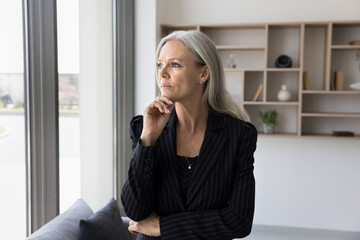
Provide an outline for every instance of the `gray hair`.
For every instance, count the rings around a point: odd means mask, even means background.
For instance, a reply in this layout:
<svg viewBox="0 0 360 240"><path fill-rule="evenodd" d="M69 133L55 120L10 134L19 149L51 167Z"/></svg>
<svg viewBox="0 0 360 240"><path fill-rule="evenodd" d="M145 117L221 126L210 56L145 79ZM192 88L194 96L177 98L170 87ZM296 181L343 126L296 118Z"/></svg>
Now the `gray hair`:
<svg viewBox="0 0 360 240"><path fill-rule="evenodd" d="M156 60L159 58L160 52L165 43L172 39L177 39L187 46L189 50L193 53L196 62L201 66L207 66L211 75L204 85L204 89L203 102L206 103L210 111L226 114L245 121L250 121L249 115L247 113L243 108L237 105L230 95L225 86L225 76L221 60L215 45L211 39L202 32L191 30L193 31L176 31L161 39L156 52ZM159 80L158 72L156 72L156 78Z"/></svg>

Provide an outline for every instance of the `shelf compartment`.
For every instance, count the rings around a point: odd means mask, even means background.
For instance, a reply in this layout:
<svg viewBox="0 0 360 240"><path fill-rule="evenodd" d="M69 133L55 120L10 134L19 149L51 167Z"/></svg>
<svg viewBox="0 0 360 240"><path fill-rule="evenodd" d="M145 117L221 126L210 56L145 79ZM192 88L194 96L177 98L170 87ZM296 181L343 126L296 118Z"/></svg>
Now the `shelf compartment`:
<svg viewBox="0 0 360 240"><path fill-rule="evenodd" d="M338 23L340 24L333 24L332 37L332 45L349 45L350 42L356 40L360 40L360 24L358 23L348 23L344 24Z"/></svg>
<svg viewBox="0 0 360 240"><path fill-rule="evenodd" d="M326 113L331 113L346 114L351 113L356 114L360 114L360 94L303 94L302 111L304 113L319 113L317 114ZM358 104L354 104L357 102Z"/></svg>
<svg viewBox="0 0 360 240"><path fill-rule="evenodd" d="M248 26L244 27L240 26L205 26L201 27L201 31L207 35L213 40L216 45L235 46L244 46L251 47L265 46L266 39L265 30L265 25L257 25L259 26L253 25L255 26Z"/></svg>
<svg viewBox="0 0 360 240"><path fill-rule="evenodd" d="M325 85L326 79L326 56L327 48L326 50L327 43L328 25L305 25L304 44L304 70L308 75L309 88L312 90L323 90Z"/></svg>
<svg viewBox="0 0 360 240"><path fill-rule="evenodd" d="M276 71L274 72L267 72L267 84L266 101L275 102L279 102L277 98L277 94L279 90L280 90L282 85L286 85L288 90L291 94L291 97L290 102L297 102L298 100L299 84L299 72L297 71Z"/></svg>
<svg viewBox="0 0 360 240"><path fill-rule="evenodd" d="M343 71L344 75L343 76L343 89L346 90L353 90L349 87L352 83L359 82L360 78L359 61L356 60L357 54L360 54L360 49L358 50L333 50L331 53L331 73L333 77L336 71Z"/></svg>
<svg viewBox="0 0 360 240"><path fill-rule="evenodd" d="M235 101L236 101L237 104L241 105L243 104L244 84L244 71L226 71L225 74L225 78L226 88L227 90Z"/></svg>
<svg viewBox="0 0 360 240"><path fill-rule="evenodd" d="M349 118L331 117L329 116L325 118L323 117L312 117L303 116L301 121L302 129L302 135L332 135L333 131L349 131L354 132L354 135L360 135L360 118Z"/></svg>
<svg viewBox="0 0 360 240"><path fill-rule="evenodd" d="M264 84L264 77L264 72L260 71L261 72L251 71L248 71L244 72L244 80L245 86L244 97L245 101L250 102L248 101L253 101L255 95L261 83L262 84ZM261 102L264 101L264 89L265 89L264 85L263 86L263 87L258 98L257 102Z"/></svg>
<svg viewBox="0 0 360 240"><path fill-rule="evenodd" d="M236 67L242 69L264 69L265 67L265 51L259 50L251 50L253 51L245 50L220 50L219 53L224 68L228 68L229 65L231 60L230 58L230 54L235 54L234 60L235 60Z"/></svg>
<svg viewBox="0 0 360 240"><path fill-rule="evenodd" d="M253 123L257 128L259 133L263 133L261 121L258 116L260 111L266 111L271 109L275 109L278 113L277 124L276 123L275 134L289 134L294 135L298 134L297 126L298 118L297 116L298 112L298 105L281 105L277 104L273 105L269 104L263 105L265 104L248 105L244 105L244 106L250 116Z"/></svg>
<svg viewBox="0 0 360 240"><path fill-rule="evenodd" d="M300 67L299 61L300 55L300 26L293 26L289 25L279 26L271 26L270 24L268 35L268 54L267 65L271 68L275 68L275 62L277 58L281 55L288 55L292 60L292 67L296 68Z"/></svg>

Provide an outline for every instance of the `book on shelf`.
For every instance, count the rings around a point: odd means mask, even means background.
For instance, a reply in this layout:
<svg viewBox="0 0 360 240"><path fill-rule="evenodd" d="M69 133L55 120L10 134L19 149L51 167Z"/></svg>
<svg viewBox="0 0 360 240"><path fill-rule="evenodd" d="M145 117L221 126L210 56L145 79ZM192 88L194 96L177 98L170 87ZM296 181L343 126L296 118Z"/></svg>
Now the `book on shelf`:
<svg viewBox="0 0 360 240"><path fill-rule="evenodd" d="M336 71L335 78L336 76L336 90L338 91L342 91L343 89L343 71Z"/></svg>
<svg viewBox="0 0 360 240"><path fill-rule="evenodd" d="M360 45L360 40L355 40L353 41L352 41L348 44L353 45Z"/></svg>
<svg viewBox="0 0 360 240"><path fill-rule="evenodd" d="M308 74L305 70L303 73L303 89L306 90L310 90L309 83Z"/></svg>
<svg viewBox="0 0 360 240"><path fill-rule="evenodd" d="M260 84L257 90L255 95L254 96L253 100L255 103L258 99L263 88L263 85L265 84L261 83Z"/></svg>
<svg viewBox="0 0 360 240"><path fill-rule="evenodd" d="M335 91L342 91L343 89L344 74L343 71L335 71L333 75L331 76L330 83L330 90Z"/></svg>

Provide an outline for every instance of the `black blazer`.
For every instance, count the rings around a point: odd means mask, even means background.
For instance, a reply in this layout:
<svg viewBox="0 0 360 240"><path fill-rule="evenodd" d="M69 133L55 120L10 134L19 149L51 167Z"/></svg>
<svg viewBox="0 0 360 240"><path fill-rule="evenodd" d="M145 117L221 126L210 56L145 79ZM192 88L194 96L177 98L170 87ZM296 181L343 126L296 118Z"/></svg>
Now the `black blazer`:
<svg viewBox="0 0 360 240"><path fill-rule="evenodd" d="M176 148L176 126L177 118L176 113L174 109L167 124L154 147L142 147L139 141L143 125L143 116L137 116L132 119L129 130L132 141L133 154L128 173L128 178L122 189L121 199L126 213L132 220L139 221L149 216L152 212L156 212L160 217L160 224L161 238L156 238L139 234L137 239L169 239L173 240L180 239L188 240L193 239L218 239L222 240L245 237L251 232L254 211L255 191L255 182L253 174L254 152L256 148L257 132L252 124L224 115L209 112L206 131L197 162L188 191L186 205L181 199L181 193L177 177Z"/></svg>

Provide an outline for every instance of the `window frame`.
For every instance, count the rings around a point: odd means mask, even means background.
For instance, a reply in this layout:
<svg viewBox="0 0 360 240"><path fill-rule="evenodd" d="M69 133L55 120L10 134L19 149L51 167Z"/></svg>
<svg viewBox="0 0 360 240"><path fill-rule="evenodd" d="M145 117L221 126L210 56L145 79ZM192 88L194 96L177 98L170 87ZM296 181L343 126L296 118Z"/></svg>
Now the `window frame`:
<svg viewBox="0 0 360 240"><path fill-rule="evenodd" d="M57 0L23 0L24 52L25 117L26 159L27 236L32 233L59 214L59 128L58 95L57 29ZM113 195L119 202L122 187L125 181L131 156L131 143L128 136L128 124L134 113L134 2L130 0L113 0L113 108L113 180L114 186Z"/></svg>
<svg viewBox="0 0 360 240"><path fill-rule="evenodd" d="M56 0L45 0L39 1L23 0L24 51L24 62L25 110L26 161L27 211L27 235L35 231L47 222L54 218L59 212L59 153L58 110L58 80L57 47L56 6Z"/></svg>
<svg viewBox="0 0 360 240"><path fill-rule="evenodd" d="M114 145L113 149L114 153L114 196L120 205L121 203L120 198L122 186L124 185L126 179L132 153L131 148L131 142L128 135L128 129L129 123L134 114L134 29L134 1L130 0L113 0L113 51L114 55L113 62L113 93L114 107L113 111Z"/></svg>

